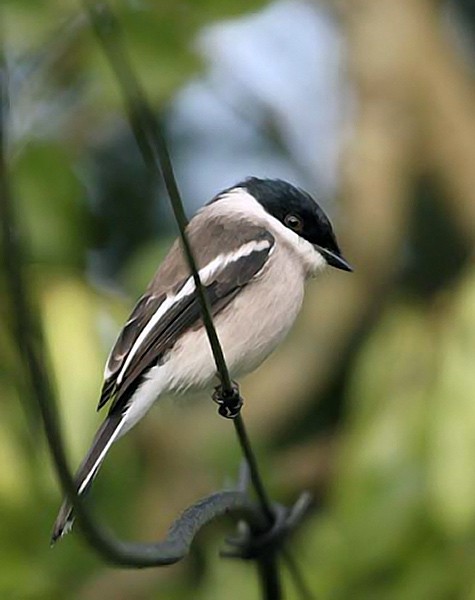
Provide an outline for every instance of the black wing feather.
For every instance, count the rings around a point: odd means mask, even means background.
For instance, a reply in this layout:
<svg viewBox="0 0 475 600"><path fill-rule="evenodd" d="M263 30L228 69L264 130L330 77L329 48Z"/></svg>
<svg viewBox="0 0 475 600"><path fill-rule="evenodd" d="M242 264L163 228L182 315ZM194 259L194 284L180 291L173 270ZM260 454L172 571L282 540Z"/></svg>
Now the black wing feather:
<svg viewBox="0 0 475 600"><path fill-rule="evenodd" d="M201 322L201 308L195 292L175 304L163 316L143 341L121 378L120 384L117 384L117 377L128 353L124 353L121 363L115 370L113 376L105 380L100 402L101 407L113 396L113 401L108 414L114 414L125 409L128 401L142 379L142 375L161 360L165 353L170 350L182 334ZM274 243L274 237L264 230L253 241L269 241L268 245L227 264L205 288L214 317L234 298L236 294L254 278L264 266ZM164 298L153 301L140 299L126 327L136 325L134 340L136 339ZM121 340L129 343L129 352L131 347L127 331L120 336L114 351L120 350ZM184 285L185 281L181 282L180 288Z"/></svg>
<svg viewBox="0 0 475 600"><path fill-rule="evenodd" d="M166 294L155 295L151 293L146 293L137 302L127 322L120 333L111 352L107 362L108 375L103 384L100 397L97 408L98 411L105 405L113 394L115 389L117 376L134 342L140 334L146 325L150 317L164 300Z"/></svg>

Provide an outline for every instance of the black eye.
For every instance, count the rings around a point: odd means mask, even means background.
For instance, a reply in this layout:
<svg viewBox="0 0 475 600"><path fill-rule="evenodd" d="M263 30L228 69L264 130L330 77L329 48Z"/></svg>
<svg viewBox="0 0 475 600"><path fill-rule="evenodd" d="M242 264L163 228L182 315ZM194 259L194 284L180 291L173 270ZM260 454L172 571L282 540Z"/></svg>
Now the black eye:
<svg viewBox="0 0 475 600"><path fill-rule="evenodd" d="M298 232L302 231L303 227L303 223L302 218L298 216L293 214L289 214L285 216L284 221L285 225L291 229L297 232Z"/></svg>

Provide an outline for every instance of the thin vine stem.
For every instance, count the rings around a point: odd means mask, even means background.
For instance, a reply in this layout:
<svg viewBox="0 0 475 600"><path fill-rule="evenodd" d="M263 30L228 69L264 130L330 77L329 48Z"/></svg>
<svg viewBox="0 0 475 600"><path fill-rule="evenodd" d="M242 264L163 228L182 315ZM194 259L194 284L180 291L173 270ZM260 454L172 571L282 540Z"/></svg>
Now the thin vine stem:
<svg viewBox="0 0 475 600"><path fill-rule="evenodd" d="M239 413L233 422L242 451L249 467L250 477L257 496L259 500L263 513L267 520L269 525L273 524L275 517L270 500L260 475L257 463L245 426L242 416Z"/></svg>
<svg viewBox="0 0 475 600"><path fill-rule="evenodd" d="M303 600L314 600L314 596L309 587L301 572L300 568L297 562L287 548L284 548L282 552L282 557L287 566L289 573L292 578L297 592Z"/></svg>
<svg viewBox="0 0 475 600"><path fill-rule="evenodd" d="M132 130L145 162L152 172L163 178L167 190L178 227L181 240L187 262L193 277L203 319L224 394L232 395L233 390L232 382L221 345L213 322L209 303L186 232L188 221L186 217L167 146L156 118L132 69L121 40L119 25L107 2L103 1L83 0L91 21L92 26L119 84ZM258 468L257 462L250 443L242 417L239 413L233 420L236 433L241 447L249 466L252 483L264 515L268 522L269 527L273 524L275 517ZM281 598L281 584L274 555L261 560L258 569L266 599L278 600Z"/></svg>

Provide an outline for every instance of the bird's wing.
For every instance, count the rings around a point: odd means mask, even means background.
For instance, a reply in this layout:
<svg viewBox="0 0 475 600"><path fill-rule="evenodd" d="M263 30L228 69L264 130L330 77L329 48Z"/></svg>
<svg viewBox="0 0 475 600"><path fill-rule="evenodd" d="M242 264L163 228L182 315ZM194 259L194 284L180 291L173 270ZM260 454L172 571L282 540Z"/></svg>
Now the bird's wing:
<svg viewBox="0 0 475 600"><path fill-rule="evenodd" d="M185 332L195 326L200 320L201 311L192 276L188 273L179 245L174 245L145 294L139 300L110 354L106 368L105 379L98 408L103 406L113 398L110 413L125 410L128 401L140 382L144 372L157 363ZM206 290L213 316L223 309L241 289L254 279L265 265L274 246L274 237L264 228L252 226L244 239L241 234L238 244L235 236L234 243L229 243L230 238L223 237L220 242L214 236L215 251L208 249L202 251L202 256L196 256L201 280ZM172 264L180 275L173 280L173 274L169 272ZM217 234L224 235L218 226ZM193 230L189 240L193 242Z"/></svg>

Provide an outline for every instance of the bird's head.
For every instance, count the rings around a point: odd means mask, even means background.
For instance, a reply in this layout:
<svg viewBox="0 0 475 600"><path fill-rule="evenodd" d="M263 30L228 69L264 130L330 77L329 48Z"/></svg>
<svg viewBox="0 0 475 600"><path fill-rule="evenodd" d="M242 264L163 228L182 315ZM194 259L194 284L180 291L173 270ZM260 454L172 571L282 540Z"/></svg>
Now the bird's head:
<svg viewBox="0 0 475 600"><path fill-rule="evenodd" d="M237 187L244 188L256 201L260 203L267 212L290 230L311 244L316 252L322 257L327 265L346 271L352 271L352 268L343 256L336 239L331 222L319 204L306 192L282 180L261 179L252 177L237 185Z"/></svg>

